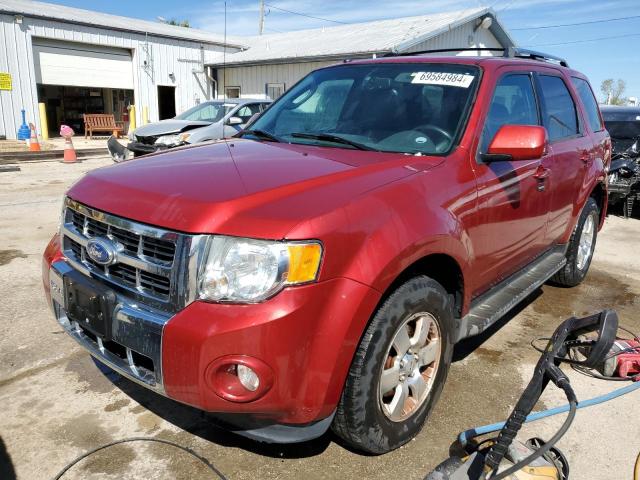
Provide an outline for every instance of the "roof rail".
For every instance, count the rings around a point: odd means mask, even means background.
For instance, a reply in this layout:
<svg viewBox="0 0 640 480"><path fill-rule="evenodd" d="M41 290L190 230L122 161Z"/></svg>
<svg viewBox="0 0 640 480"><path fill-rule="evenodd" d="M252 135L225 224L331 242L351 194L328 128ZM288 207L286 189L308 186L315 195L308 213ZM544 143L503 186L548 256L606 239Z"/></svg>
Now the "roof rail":
<svg viewBox="0 0 640 480"><path fill-rule="evenodd" d="M402 52L400 53L390 52L383 56L387 57L408 56L436 53L457 52L481 52L485 51L492 52L499 52L503 53L503 57L510 58L525 58L534 60L538 60L550 62L555 62L564 67L569 67L568 63L565 59L555 56L531 50L514 47L501 48L478 47L471 47L469 48L449 48L425 50L412 52Z"/></svg>
<svg viewBox="0 0 640 480"><path fill-rule="evenodd" d="M473 48L450 48L436 49L426 50L411 52L390 52L384 55L386 57L409 56L426 54L433 53L460 52L467 52L465 51L474 52L489 51L504 52L506 48L496 48L478 47Z"/></svg>
<svg viewBox="0 0 640 480"><path fill-rule="evenodd" d="M555 62L564 67L569 67L568 62L563 58L551 55L536 51L514 47L509 47L504 50L504 56L510 58L526 58L536 60L540 60L550 62L550 61Z"/></svg>

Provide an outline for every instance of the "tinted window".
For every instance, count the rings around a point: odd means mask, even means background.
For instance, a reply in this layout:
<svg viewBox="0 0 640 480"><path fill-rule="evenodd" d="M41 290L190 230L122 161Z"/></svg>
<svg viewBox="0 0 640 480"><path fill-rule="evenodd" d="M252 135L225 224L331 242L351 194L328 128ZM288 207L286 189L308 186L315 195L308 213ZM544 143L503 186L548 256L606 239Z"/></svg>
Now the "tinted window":
<svg viewBox="0 0 640 480"><path fill-rule="evenodd" d="M541 95L543 99L545 108L544 115L544 125L548 131L550 141L555 141L564 138L573 136L579 133L579 126L577 118L577 113L575 104L564 82L560 77L544 75L540 75L539 78L541 90Z"/></svg>
<svg viewBox="0 0 640 480"><path fill-rule="evenodd" d="M444 154L452 148L459 132L466 121L470 105L478 80L478 69L474 66L421 63L375 64L348 65L318 70L311 73L283 95L252 125L255 129L265 131L292 143L320 145L324 147L353 148L366 148L381 151L415 154ZM345 140L359 145L346 145Z"/></svg>
<svg viewBox="0 0 640 480"><path fill-rule="evenodd" d="M536 101L530 76L525 74L516 74L503 77L496 86L487 118L484 127L481 145L481 152L485 152L498 130L504 125L538 125L539 121Z"/></svg>
<svg viewBox="0 0 640 480"><path fill-rule="evenodd" d="M247 123L251 118L255 114L260 112L260 104L249 104L243 106L239 108L235 115L236 116L242 119L243 123Z"/></svg>
<svg viewBox="0 0 640 480"><path fill-rule="evenodd" d="M603 128L599 114L598 106L588 82L580 78L572 77L573 84L577 92L580 97L585 109L590 127L595 132L602 130Z"/></svg>

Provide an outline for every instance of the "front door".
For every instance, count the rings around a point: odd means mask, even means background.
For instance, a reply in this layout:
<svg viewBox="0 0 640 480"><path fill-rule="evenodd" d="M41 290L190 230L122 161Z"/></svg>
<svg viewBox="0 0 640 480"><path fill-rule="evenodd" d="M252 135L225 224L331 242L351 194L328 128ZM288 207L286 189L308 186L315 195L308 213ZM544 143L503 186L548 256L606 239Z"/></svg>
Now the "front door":
<svg viewBox="0 0 640 480"><path fill-rule="evenodd" d="M475 165L478 196L477 204L478 212L477 222L470 232L475 259L474 271L479 272L473 295L478 295L530 262L547 248L546 233L550 196L547 184L550 173L547 156L537 159L518 161L503 161L483 163L479 156ZM477 154L486 152L497 131L504 125L542 125L531 73L523 70L504 74L497 83L483 129Z"/></svg>

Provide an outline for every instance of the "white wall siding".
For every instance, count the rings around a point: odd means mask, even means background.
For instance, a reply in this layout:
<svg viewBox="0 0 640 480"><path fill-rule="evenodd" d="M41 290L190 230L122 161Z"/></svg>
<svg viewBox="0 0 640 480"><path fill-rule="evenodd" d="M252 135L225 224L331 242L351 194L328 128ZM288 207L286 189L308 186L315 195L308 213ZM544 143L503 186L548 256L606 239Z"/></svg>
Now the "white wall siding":
<svg viewBox="0 0 640 480"><path fill-rule="evenodd" d="M32 40L34 37L124 48L132 52L135 101L138 125L141 121L143 107L148 107L150 121L158 121L157 85L167 85L176 86L176 110L180 112L194 105L196 97L202 101L213 94L204 75L191 73L194 68L199 68L201 53L199 42L158 37L61 22L24 17L22 24L16 24L13 15L0 15L0 71L12 74L13 91L0 91L0 134L10 138L15 138L20 122L20 108L26 109L27 121L35 123L40 131L37 91ZM206 62L223 49L220 45L203 44ZM148 42L151 48L153 64L150 71L143 68L147 56L142 48ZM170 79L169 73L175 74L175 82ZM52 131L59 126L48 125Z"/></svg>
<svg viewBox="0 0 640 480"><path fill-rule="evenodd" d="M269 64L253 66L239 67L230 67L226 69L226 77L223 68L218 69L218 88L219 96L224 96L224 92L223 85L230 86L241 86L241 98L266 98L266 83L284 83L286 90L290 89L294 84L307 74L313 70L337 63L336 61L320 61L318 62L307 62L280 64Z"/></svg>
<svg viewBox="0 0 640 480"><path fill-rule="evenodd" d="M415 45L407 50L409 52L415 52L427 50L450 48L470 48L474 47L495 48L504 48L489 30L481 28L474 32L475 22L469 22L447 32ZM480 54L484 56L501 55L499 52L481 52ZM462 52L461 55L476 55L476 52ZM438 55L448 55L447 51ZM455 51L449 54L454 55ZM472 41L470 42L470 36Z"/></svg>

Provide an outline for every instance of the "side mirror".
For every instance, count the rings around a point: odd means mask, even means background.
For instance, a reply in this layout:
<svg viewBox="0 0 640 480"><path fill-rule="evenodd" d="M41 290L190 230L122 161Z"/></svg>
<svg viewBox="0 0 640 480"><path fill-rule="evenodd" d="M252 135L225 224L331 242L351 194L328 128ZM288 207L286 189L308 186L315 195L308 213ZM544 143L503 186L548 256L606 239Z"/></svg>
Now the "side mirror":
<svg viewBox="0 0 640 480"><path fill-rule="evenodd" d="M240 117L234 116L233 116L228 119L227 124L231 126L236 125L240 125L244 122L243 121Z"/></svg>
<svg viewBox="0 0 640 480"><path fill-rule="evenodd" d="M545 155L547 148L547 134L545 128L540 126L526 125L504 125L498 131L490 144L486 153L481 154L481 158L484 162L528 160L540 158Z"/></svg>

